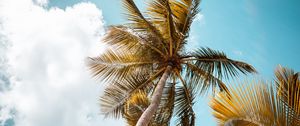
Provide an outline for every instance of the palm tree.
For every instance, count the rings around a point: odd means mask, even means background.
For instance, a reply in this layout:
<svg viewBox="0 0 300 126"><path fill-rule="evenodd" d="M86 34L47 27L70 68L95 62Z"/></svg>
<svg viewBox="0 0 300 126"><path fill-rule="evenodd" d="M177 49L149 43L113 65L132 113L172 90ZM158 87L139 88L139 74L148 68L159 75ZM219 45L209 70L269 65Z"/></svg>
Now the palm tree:
<svg viewBox="0 0 300 126"><path fill-rule="evenodd" d="M275 84L276 85L268 84L264 82L253 82L242 85L235 87L230 88L231 98L222 93L220 93L212 99L210 106L214 110L213 114L218 121L220 126L286 126L300 126L300 73L294 73L294 71L290 69L279 66L275 72L276 77Z"/></svg>
<svg viewBox="0 0 300 126"><path fill-rule="evenodd" d="M228 92L226 85L220 80L224 77L237 76L240 72L245 74L255 72L254 68L246 63L229 59L224 53L207 48L200 48L193 52L185 50L190 27L193 20L199 11L198 8L201 0L152 0L148 5L146 12L143 15L132 0L123 0L123 3L129 23L121 25L110 26L107 31L104 41L109 47L105 52L97 57L89 58L88 65L94 76L101 79L103 83L109 84L100 100L102 112L106 115L116 117L124 116L124 106L128 99L139 90L147 92L151 98L149 106L143 112L137 122L137 126L147 126L159 108L167 108L160 111L167 111L171 116L175 108L175 113L178 117L181 124L194 125L195 115L192 107L194 103L195 93L204 93L211 87L214 93L217 88L218 90ZM170 86L164 86L168 82L174 84Z"/></svg>

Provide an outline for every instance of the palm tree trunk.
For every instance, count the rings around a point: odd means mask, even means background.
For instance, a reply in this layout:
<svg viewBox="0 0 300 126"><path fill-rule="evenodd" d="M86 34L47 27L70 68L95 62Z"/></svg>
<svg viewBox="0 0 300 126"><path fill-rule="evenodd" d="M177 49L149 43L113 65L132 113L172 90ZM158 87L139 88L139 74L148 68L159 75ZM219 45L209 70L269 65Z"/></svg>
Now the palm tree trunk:
<svg viewBox="0 0 300 126"><path fill-rule="evenodd" d="M152 97L151 100L151 102L147 109L145 110L139 119L136 125L137 126L147 126L155 113L157 110L159 106L161 99L164 87L169 76L171 72L172 67L168 65L164 73L160 79L156 87Z"/></svg>

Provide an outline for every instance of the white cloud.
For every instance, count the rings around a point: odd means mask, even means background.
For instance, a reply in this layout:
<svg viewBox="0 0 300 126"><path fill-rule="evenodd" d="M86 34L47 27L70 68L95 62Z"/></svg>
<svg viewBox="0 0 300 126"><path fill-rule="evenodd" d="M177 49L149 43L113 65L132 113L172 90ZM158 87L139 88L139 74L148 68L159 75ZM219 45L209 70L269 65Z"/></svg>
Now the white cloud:
<svg viewBox="0 0 300 126"><path fill-rule="evenodd" d="M64 10L56 8L45 9L30 0L0 0L0 27L0 33L4 33L11 45L7 53L9 69L12 76L10 80L13 85L11 90L4 92L0 92L0 106L6 106L2 111L0 107L0 124L5 119L10 118L14 116L16 126L94 126L117 125L124 125L122 121L115 121L104 119L99 115L98 98L103 88L92 79L84 64L84 60L86 56L96 55L96 52L101 52L105 48L99 42L103 29L103 22L101 10L91 3L80 3L68 8ZM16 116L12 115L7 109L12 109L16 110Z"/></svg>
<svg viewBox="0 0 300 126"><path fill-rule="evenodd" d="M48 0L34 0L34 3L35 1L38 5L45 6L48 4Z"/></svg>

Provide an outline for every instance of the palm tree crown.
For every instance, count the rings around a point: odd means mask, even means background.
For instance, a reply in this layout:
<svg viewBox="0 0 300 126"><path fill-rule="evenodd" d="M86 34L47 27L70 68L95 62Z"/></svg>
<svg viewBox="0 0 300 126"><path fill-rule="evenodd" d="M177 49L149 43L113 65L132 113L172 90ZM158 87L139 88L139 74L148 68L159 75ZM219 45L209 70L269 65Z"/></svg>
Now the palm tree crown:
<svg viewBox="0 0 300 126"><path fill-rule="evenodd" d="M211 86L212 91L218 90L228 92L226 85L220 80L224 77L237 76L239 72L246 74L247 73L255 72L254 68L246 63L229 59L224 53L207 48L200 48L193 52L185 50L190 27L193 20L199 11L198 8L201 0L153 0L149 2L146 12L142 14L132 0L123 0L123 3L129 23L121 25L110 26L107 31L104 41L109 47L107 51L97 57L89 58L88 64L95 77L101 78L102 82L109 84L100 100L102 112L108 116L118 117L124 115L126 102L138 92L142 90L151 98L148 108L143 112L137 125L147 125L155 113L161 113L158 119L162 122L168 122L173 113L174 108L180 124L194 125L195 115L192 107L194 103L195 94L206 92Z"/></svg>

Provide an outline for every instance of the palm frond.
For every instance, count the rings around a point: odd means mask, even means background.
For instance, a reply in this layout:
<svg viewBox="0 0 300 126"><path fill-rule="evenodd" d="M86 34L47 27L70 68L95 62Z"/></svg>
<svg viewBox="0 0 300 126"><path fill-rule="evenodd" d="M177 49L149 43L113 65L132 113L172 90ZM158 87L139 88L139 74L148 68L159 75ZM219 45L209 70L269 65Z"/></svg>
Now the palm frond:
<svg viewBox="0 0 300 126"><path fill-rule="evenodd" d="M267 126L295 126L300 124L300 119L299 114L295 113L295 111L290 107L286 105L286 103L277 96L274 86L267 84L263 82L253 82L251 83L241 84L238 86L230 87L231 97L230 99L225 93L219 93L215 98L214 96L210 104L210 105L213 110L213 114L217 120L220 126L227 125L246 126L251 125L256 126L260 125Z"/></svg>
<svg viewBox="0 0 300 126"><path fill-rule="evenodd" d="M195 114L193 108L195 96L196 90L196 88L192 86L194 85L188 85L178 72L177 73L177 77L179 78L182 85L183 86L178 86L176 87L175 106L175 113L178 118L177 123L177 125L184 126L194 126L195 124Z"/></svg>
<svg viewBox="0 0 300 126"><path fill-rule="evenodd" d="M158 71L155 74L151 75L139 73L135 74L130 74L130 76L126 76L126 78L120 79L122 80L118 79L116 81L112 83L104 90L104 94L103 95L100 99L101 112L107 116L112 116L117 118L121 115L123 110L124 104L132 94L139 90L145 90L152 86L154 86L150 83L152 82L161 76L161 75L165 69L162 69Z"/></svg>
<svg viewBox="0 0 300 126"><path fill-rule="evenodd" d="M169 45L168 49L169 49L171 55L175 52L173 51L175 47L174 42L178 37L178 34L175 28L175 25L173 20L172 9L171 11L169 0L154 0L149 3L148 11L147 11L150 17L150 23L151 21L153 25L158 28L164 39Z"/></svg>
<svg viewBox="0 0 300 126"><path fill-rule="evenodd" d="M199 12L199 8L198 8L200 4L201 0L173 0L169 2L171 3L171 9L173 13L174 17L174 21L176 25L176 27L181 33L181 34L185 36L186 39L187 35L187 34L193 21L193 20L195 17Z"/></svg>
<svg viewBox="0 0 300 126"><path fill-rule="evenodd" d="M227 57L223 52L216 51L209 48L200 48L195 52L191 54L191 58L185 59L188 61L196 61L192 63L199 68L217 77L218 78L222 78L224 74L225 78L229 78L229 76L233 77L238 75L239 73L240 72L244 74L250 73L254 73L257 71L252 66L246 63L240 61L236 61L228 58Z"/></svg>
<svg viewBox="0 0 300 126"><path fill-rule="evenodd" d="M157 111L153 117L149 126L169 126L170 120L172 116L174 106L175 90L175 85L172 83L168 83L164 89L164 91L160 105ZM150 100L147 96L147 95L146 91L145 91L140 90L135 93L131 95L131 96L127 101L125 105L124 113L124 117L126 120L128 125L131 126L135 126L139 118L144 111L150 104Z"/></svg>
<svg viewBox="0 0 300 126"><path fill-rule="evenodd" d="M124 26L111 26L108 28L103 40L104 40L103 42L116 47L119 48L125 48L129 50L134 47L137 48L139 48L143 45L139 43L141 43L141 39L138 35L131 31L133 30L129 28ZM136 47L137 46L139 47Z"/></svg>
<svg viewBox="0 0 300 126"><path fill-rule="evenodd" d="M152 36L141 34L143 33L136 32L131 28L124 26L111 26L107 29L107 33L105 35L104 39L103 39L105 44L106 43L113 47L113 48L131 51L132 52L138 54L142 56L147 54L149 52L155 52L159 54L157 55L154 53L151 54L154 55L157 57L161 57L165 56L165 54L162 50L163 47L159 46L157 46L157 43L153 43L153 38L150 37Z"/></svg>
<svg viewBox="0 0 300 126"><path fill-rule="evenodd" d="M138 8L133 1L134 0L123 0L123 4L125 9L126 9L127 13L126 14L128 18L131 22L130 26L136 31L142 31L144 33L150 33L154 35L159 41L162 41L162 36L156 27L151 24L142 14L139 10Z"/></svg>
<svg viewBox="0 0 300 126"><path fill-rule="evenodd" d="M278 66L275 72L276 79L275 82L277 86L277 92L280 97L283 101L287 102L289 106L293 108L299 115L300 113L300 74L298 71L297 73L295 72L291 69L279 66Z"/></svg>
<svg viewBox="0 0 300 126"><path fill-rule="evenodd" d="M161 49L162 49L167 53L166 43L164 41L163 36L159 30L149 19L145 18L133 1L134 0L123 0L124 6L127 12L126 14L131 23L129 23L129 27L131 27L134 32L138 33L144 37L142 37L148 44L146 45L151 45L151 47L155 47Z"/></svg>
<svg viewBox="0 0 300 126"><path fill-rule="evenodd" d="M190 28L193 21L193 20L199 12L199 8L200 2L202 0L174 0L170 2L171 4L171 9L173 13L174 17L174 20L177 30L180 34L180 38L176 43L176 51L180 51L178 50L181 49L186 42L185 39L188 37Z"/></svg>
<svg viewBox="0 0 300 126"><path fill-rule="evenodd" d="M223 82L218 78L217 78L210 73L205 71L198 67L190 63L186 63L186 72L185 78L189 84L195 85L197 92L198 90L200 94L206 93L211 86L212 90L213 95L214 94L216 90L217 86L218 87L220 91L224 91L225 92L229 95L230 95L230 93L225 83Z"/></svg>
<svg viewBox="0 0 300 126"><path fill-rule="evenodd" d="M137 91L131 95L131 96L126 102L124 106L124 111L123 115L127 122L127 125L131 126L135 126L139 118L144 111L150 104L150 100L147 96L146 92L142 90L139 90Z"/></svg>
<svg viewBox="0 0 300 126"><path fill-rule="evenodd" d="M172 83L167 83L163 91L163 93L159 107L159 108L156 113L152 122L153 125L154 123L158 126L168 126L170 122L171 118L173 114L174 105L175 97L175 78L173 78Z"/></svg>
<svg viewBox="0 0 300 126"><path fill-rule="evenodd" d="M114 51L110 49L109 49L101 55L97 57L88 59L88 65L93 74L96 78L100 78L105 82L110 82L111 80L120 79L124 78L124 77L130 73L140 72L141 73L149 72L150 69L151 71L151 66L156 62L145 59L137 57L136 54L127 51L117 50L119 51Z"/></svg>
<svg viewBox="0 0 300 126"><path fill-rule="evenodd" d="M168 34L169 38L169 51L171 52L169 52L171 56L172 56L175 51L176 45L175 47L176 43L175 42L177 39L178 34L175 28L175 24L173 20L174 20L173 17L173 13L170 7L170 5L169 0L161 0L166 2L164 3L166 4L164 4L166 8L168 13L167 18L168 33L169 35Z"/></svg>

